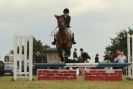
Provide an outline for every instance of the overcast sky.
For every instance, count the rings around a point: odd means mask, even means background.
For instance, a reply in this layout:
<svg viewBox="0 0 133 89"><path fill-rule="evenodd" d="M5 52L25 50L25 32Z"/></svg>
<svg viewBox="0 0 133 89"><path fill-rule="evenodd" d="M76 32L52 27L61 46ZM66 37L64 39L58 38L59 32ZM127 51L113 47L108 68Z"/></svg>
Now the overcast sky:
<svg viewBox="0 0 133 89"><path fill-rule="evenodd" d="M57 25L56 20L54 16L55 14L59 15L62 14L63 9L65 8L69 8L70 10L71 20L71 24L72 30L75 34L75 39L77 43L77 44L73 46L72 51L74 47L75 48L79 49L82 48L87 52L94 58L95 54L99 53L101 57L104 55L105 47L110 44L110 37L112 38L116 36L116 33L122 31L120 30L126 29L129 27L133 28L133 0L0 0L0 56L2 56L6 55L9 51L9 50L13 49L13 36L14 34L23 35L27 35L31 34L39 40L41 40L44 44L48 44L52 47L56 47L51 45L52 40L54 39L50 35L52 31Z"/></svg>

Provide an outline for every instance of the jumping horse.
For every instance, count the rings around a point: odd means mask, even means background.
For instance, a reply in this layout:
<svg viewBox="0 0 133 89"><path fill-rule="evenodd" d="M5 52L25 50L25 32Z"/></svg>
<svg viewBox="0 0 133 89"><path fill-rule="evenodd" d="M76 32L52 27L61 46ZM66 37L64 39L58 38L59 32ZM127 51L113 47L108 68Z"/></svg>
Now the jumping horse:
<svg viewBox="0 0 133 89"><path fill-rule="evenodd" d="M0 61L0 76L4 75L4 62L2 61Z"/></svg>
<svg viewBox="0 0 133 89"><path fill-rule="evenodd" d="M59 16L56 16L55 14L55 16L57 20L59 30L58 31L55 36L56 40L56 47L58 51L59 57L61 60L61 62L65 62L71 54L72 43L72 39L71 34L66 27L65 22L64 16L63 15Z"/></svg>

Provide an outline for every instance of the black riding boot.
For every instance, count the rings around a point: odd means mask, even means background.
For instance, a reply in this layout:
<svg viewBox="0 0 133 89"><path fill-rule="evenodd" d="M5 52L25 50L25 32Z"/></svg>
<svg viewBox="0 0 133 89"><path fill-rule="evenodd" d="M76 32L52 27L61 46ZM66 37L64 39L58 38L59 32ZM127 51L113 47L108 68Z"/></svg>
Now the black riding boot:
<svg viewBox="0 0 133 89"><path fill-rule="evenodd" d="M53 40L52 45L55 45L56 44L56 40L54 36L54 42Z"/></svg>
<svg viewBox="0 0 133 89"><path fill-rule="evenodd" d="M72 35L72 43L75 44L76 44L75 40L74 39L74 32Z"/></svg>

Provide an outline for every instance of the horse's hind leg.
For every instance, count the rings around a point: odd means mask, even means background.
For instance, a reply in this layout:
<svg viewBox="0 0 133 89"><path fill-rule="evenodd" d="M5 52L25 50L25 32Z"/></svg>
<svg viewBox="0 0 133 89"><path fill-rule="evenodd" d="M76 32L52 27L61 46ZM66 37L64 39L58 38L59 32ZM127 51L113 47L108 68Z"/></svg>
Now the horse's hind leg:
<svg viewBox="0 0 133 89"><path fill-rule="evenodd" d="M70 48L68 51L68 56L72 55L71 54Z"/></svg>
<svg viewBox="0 0 133 89"><path fill-rule="evenodd" d="M71 53L70 50L65 50L65 58L64 56L65 60L65 63L69 62L68 61L68 57L69 57Z"/></svg>

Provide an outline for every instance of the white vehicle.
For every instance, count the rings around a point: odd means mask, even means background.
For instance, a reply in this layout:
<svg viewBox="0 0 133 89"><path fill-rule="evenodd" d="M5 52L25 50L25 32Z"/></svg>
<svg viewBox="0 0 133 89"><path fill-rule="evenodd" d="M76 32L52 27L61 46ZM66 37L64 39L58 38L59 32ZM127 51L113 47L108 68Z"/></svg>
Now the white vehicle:
<svg viewBox="0 0 133 89"><path fill-rule="evenodd" d="M5 67L4 68L5 74L11 74L12 76L13 72L13 65L14 67L13 62L13 54L9 54L7 55L6 55L4 59Z"/></svg>

